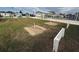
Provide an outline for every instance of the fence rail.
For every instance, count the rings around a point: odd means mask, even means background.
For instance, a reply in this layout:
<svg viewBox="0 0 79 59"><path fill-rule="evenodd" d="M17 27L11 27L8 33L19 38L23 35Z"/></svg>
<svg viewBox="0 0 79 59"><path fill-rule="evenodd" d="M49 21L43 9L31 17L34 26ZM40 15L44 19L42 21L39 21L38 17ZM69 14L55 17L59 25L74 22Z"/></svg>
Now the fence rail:
<svg viewBox="0 0 79 59"><path fill-rule="evenodd" d="M59 51L58 50L59 43L62 37L64 37L65 32L65 28L62 28L59 32L54 39L53 44L53 51L55 52Z"/></svg>

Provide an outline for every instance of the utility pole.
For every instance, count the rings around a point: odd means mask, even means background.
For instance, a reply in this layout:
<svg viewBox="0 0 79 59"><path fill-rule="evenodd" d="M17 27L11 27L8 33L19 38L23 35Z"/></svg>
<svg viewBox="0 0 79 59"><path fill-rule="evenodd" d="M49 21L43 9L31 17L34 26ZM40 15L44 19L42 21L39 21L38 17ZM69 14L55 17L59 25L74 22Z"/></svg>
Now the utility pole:
<svg viewBox="0 0 79 59"><path fill-rule="evenodd" d="M78 14L79 13L76 13L76 19L75 19L77 22Z"/></svg>

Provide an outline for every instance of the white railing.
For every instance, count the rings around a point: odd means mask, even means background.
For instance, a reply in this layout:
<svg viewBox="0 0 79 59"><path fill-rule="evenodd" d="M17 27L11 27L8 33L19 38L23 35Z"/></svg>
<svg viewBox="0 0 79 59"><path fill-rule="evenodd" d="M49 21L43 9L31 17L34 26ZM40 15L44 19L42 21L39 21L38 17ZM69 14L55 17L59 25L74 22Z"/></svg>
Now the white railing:
<svg viewBox="0 0 79 59"><path fill-rule="evenodd" d="M55 52L59 51L58 50L59 43L62 37L64 37L65 32L65 28L62 28L59 33L58 33L54 39L53 44L53 51Z"/></svg>

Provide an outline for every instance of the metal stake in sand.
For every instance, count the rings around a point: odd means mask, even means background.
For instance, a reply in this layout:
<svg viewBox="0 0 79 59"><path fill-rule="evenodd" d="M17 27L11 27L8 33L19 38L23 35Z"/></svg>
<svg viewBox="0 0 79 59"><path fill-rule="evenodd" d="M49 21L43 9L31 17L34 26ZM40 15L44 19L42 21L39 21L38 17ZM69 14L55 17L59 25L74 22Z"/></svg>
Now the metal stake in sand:
<svg viewBox="0 0 79 59"><path fill-rule="evenodd" d="M33 28L35 29L35 22Z"/></svg>
<svg viewBox="0 0 79 59"><path fill-rule="evenodd" d="M43 17L43 21L44 19L44 14L42 15Z"/></svg>

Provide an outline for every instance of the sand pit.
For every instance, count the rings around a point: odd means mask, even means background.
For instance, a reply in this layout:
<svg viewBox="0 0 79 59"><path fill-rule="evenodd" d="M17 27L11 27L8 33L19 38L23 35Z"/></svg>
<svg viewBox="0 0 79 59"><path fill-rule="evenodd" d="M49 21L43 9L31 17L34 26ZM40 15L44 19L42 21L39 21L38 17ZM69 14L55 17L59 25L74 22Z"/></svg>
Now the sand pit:
<svg viewBox="0 0 79 59"><path fill-rule="evenodd" d="M45 22L45 24L49 25L53 25L54 26L58 25L58 23L50 22Z"/></svg>
<svg viewBox="0 0 79 59"><path fill-rule="evenodd" d="M43 32L47 29L38 25L34 25L36 26L26 27L24 27L24 28L29 34L33 36L43 33Z"/></svg>

